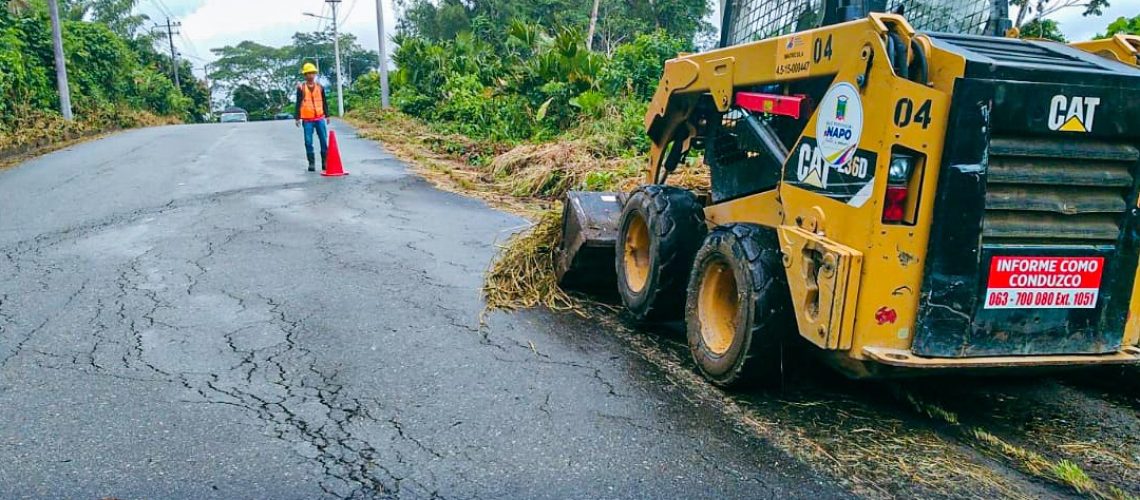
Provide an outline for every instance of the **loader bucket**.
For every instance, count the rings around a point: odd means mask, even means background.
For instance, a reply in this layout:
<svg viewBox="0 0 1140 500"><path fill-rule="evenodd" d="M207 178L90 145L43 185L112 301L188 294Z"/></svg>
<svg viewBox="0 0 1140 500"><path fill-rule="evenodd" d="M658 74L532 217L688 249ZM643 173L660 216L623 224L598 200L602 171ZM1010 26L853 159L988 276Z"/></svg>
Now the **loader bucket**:
<svg viewBox="0 0 1140 500"><path fill-rule="evenodd" d="M616 192L598 192L572 191L567 193L563 203L562 238L555 259L555 269L559 283L563 288L587 291L613 290L616 285L615 246L624 195Z"/></svg>

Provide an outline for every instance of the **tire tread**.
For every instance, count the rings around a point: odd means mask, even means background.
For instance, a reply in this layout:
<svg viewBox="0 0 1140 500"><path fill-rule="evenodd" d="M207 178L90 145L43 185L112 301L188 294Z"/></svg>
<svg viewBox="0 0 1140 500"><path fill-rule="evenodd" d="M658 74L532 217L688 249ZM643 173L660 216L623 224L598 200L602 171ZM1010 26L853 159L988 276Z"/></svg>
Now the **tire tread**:
<svg viewBox="0 0 1140 500"><path fill-rule="evenodd" d="M629 307L631 303L622 292L623 300L634 318L640 321L658 321L671 319L683 313L685 297L685 289L695 255L706 232L703 208L696 196L689 190L667 185L644 185L632 191L626 203L637 203L640 194L648 198L645 207L648 211L646 223L657 242L657 248L661 253L650 263L658 269L651 273L644 292L652 294L646 302L644 308ZM621 251L620 247L617 252L620 267ZM624 285L619 284L619 292L624 291Z"/></svg>

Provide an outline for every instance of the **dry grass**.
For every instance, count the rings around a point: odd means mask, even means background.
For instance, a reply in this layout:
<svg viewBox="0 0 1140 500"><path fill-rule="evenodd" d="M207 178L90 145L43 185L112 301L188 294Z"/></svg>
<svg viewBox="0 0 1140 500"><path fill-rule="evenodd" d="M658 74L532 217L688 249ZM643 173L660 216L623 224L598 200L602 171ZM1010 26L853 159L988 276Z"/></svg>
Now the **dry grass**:
<svg viewBox="0 0 1140 500"><path fill-rule="evenodd" d="M1071 488L1077 492L1094 498L1123 499L1131 498L1128 494L1114 487L1106 488L1090 477L1080 466L1068 459L1052 460L1037 452L1015 445L980 427L968 427L960 422L958 415L936 404L922 400L910 392L900 391L902 396L919 412L949 425L964 437L979 445L982 450L1004 457L1029 475Z"/></svg>
<svg viewBox="0 0 1140 500"><path fill-rule="evenodd" d="M356 126L360 135L384 143L385 147L414 166L418 172L445 189L462 191L517 210L521 202L529 213L563 197L566 191L576 189L629 191L644 182L644 167L647 161L644 156L622 157L609 157L598 142L584 139L512 146L478 142L461 135L436 132L420 121L396 111L372 111L358 114L350 113L348 121ZM707 190L709 185L709 169L696 160L671 175L670 184L698 190Z"/></svg>
<svg viewBox="0 0 1140 500"><path fill-rule="evenodd" d="M59 114L40 112L35 112L18 119L18 126L7 128L0 128L0 168L8 167L34 157L100 137L106 134L123 129L165 125L180 123L176 118L159 116L145 111L133 110L123 110L111 115L95 112L79 113L80 120L66 121Z"/></svg>
<svg viewBox="0 0 1140 500"><path fill-rule="evenodd" d="M584 314L579 304L558 286L554 268L555 252L560 242L561 222L561 206L557 205L540 214L530 228L512 235L502 246L499 254L486 273L482 292L487 310L511 310L541 306L553 310L564 311L568 310Z"/></svg>
<svg viewBox="0 0 1140 500"><path fill-rule="evenodd" d="M591 150L588 142L580 140L563 142L520 145L496 157L491 164L492 181L499 184L502 191L518 197L560 198L567 190L591 187L600 190L610 189L619 182L639 176L640 158L604 158L596 151Z"/></svg>

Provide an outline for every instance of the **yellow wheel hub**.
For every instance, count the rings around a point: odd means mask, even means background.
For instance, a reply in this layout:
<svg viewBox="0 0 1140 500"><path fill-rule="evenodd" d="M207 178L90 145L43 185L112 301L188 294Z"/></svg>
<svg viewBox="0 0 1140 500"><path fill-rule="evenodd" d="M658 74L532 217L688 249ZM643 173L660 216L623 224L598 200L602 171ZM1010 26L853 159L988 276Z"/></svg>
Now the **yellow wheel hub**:
<svg viewBox="0 0 1140 500"><path fill-rule="evenodd" d="M650 234L646 222L640 215L635 213L631 218L627 228L623 251L624 258L625 280L629 289L634 292L641 292L645 287L648 280L650 267Z"/></svg>
<svg viewBox="0 0 1140 500"><path fill-rule="evenodd" d="M710 352L719 356L726 354L732 344L736 334L737 318L739 299L736 280L732 269L722 260L716 260L708 264L701 278L698 300L698 311L702 341Z"/></svg>

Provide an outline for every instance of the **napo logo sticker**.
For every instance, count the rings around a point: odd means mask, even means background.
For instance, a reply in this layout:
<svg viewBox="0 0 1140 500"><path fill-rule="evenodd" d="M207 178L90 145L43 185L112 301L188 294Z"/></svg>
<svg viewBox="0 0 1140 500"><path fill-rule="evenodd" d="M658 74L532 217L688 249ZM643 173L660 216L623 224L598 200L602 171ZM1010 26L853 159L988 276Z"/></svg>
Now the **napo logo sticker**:
<svg viewBox="0 0 1140 500"><path fill-rule="evenodd" d="M859 143L863 126L863 109L858 89L849 83L842 82L831 87L823 98L817 111L816 138L824 162L828 167L839 168L850 163ZM824 183L819 179L821 187Z"/></svg>
<svg viewBox="0 0 1140 500"><path fill-rule="evenodd" d="M1056 95L1051 99L1048 118L1048 129L1055 131L1078 132L1084 133L1092 131L1096 110L1100 103L1100 97L1091 97Z"/></svg>

